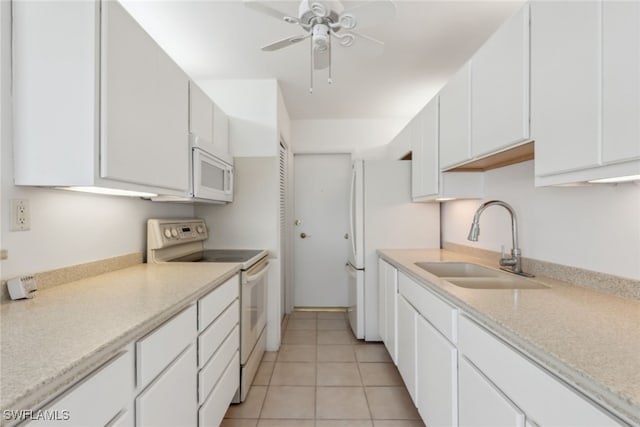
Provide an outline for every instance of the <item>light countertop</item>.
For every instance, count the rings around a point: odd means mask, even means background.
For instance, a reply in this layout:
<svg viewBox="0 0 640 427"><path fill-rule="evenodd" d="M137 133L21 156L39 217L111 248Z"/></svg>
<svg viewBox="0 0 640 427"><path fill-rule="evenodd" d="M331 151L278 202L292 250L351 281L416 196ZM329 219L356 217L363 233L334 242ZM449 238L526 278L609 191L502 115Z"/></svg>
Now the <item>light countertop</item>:
<svg viewBox="0 0 640 427"><path fill-rule="evenodd" d="M640 424L640 301L625 299L542 277L531 279L547 285L549 289L492 290L463 288L451 284L414 265L417 261L465 261L496 268L482 259L446 250L379 250L380 256L445 299L455 304L477 321L556 375L602 405L636 424Z"/></svg>
<svg viewBox="0 0 640 427"><path fill-rule="evenodd" d="M233 263L172 263L168 264L142 264L39 291L34 299L13 301L1 305L0 330L0 408L12 410L34 409L115 355L130 343L145 335L238 272L241 264Z"/></svg>

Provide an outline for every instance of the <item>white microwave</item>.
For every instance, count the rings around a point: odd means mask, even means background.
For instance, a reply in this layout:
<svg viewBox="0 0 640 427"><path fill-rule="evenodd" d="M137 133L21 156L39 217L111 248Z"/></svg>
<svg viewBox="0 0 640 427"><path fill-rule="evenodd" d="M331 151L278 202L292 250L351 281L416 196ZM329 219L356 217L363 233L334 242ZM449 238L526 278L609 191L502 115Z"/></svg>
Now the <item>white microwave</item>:
<svg viewBox="0 0 640 427"><path fill-rule="evenodd" d="M233 166L219 158L199 148L192 148L192 187L191 185L192 196L196 199L203 199L212 201L229 202L233 201Z"/></svg>

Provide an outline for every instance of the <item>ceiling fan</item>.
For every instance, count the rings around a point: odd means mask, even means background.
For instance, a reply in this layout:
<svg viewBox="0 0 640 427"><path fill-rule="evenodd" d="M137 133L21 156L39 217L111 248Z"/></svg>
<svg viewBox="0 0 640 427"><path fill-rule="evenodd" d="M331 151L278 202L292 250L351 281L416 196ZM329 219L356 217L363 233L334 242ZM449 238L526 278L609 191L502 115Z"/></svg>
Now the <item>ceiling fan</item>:
<svg viewBox="0 0 640 427"><path fill-rule="evenodd" d="M382 54L384 43L356 31L390 21L395 17L396 7L394 0L374 0L360 3L346 11L339 0L300 0L297 17L290 16L272 7L268 1L254 0L244 0L245 6L291 24L297 24L304 30L305 34L292 36L272 43L262 47L262 51L274 51L310 39L311 53L310 92L313 92L313 70L329 69L328 83L332 83L331 70L331 57L332 37L342 47L353 47L364 54L375 55Z"/></svg>

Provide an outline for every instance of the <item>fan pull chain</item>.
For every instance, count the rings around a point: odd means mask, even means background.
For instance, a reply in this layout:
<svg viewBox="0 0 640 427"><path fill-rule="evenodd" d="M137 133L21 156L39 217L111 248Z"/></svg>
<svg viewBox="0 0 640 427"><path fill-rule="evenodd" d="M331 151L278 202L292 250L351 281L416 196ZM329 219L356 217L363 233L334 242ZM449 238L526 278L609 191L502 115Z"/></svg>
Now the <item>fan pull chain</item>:
<svg viewBox="0 0 640 427"><path fill-rule="evenodd" d="M312 94L313 92L313 76L314 62L313 41L313 37L311 37L310 40L311 49L310 50L310 84L309 93Z"/></svg>
<svg viewBox="0 0 640 427"><path fill-rule="evenodd" d="M332 84L333 83L332 74L332 54L331 37L329 37L329 66L328 70L329 74L328 80L328 84Z"/></svg>

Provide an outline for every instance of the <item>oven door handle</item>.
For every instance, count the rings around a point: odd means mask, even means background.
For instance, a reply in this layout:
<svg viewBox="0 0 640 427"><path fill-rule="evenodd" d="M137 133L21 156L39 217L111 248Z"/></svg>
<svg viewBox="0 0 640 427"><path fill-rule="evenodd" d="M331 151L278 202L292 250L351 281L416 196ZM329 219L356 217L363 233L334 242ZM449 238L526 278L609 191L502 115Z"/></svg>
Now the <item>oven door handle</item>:
<svg viewBox="0 0 640 427"><path fill-rule="evenodd" d="M269 262L265 261L262 267L262 268L259 269L257 273L253 274L249 274L249 272L253 273L253 271L249 270L246 277L247 279L247 283L253 282L259 280L268 272L269 266Z"/></svg>

